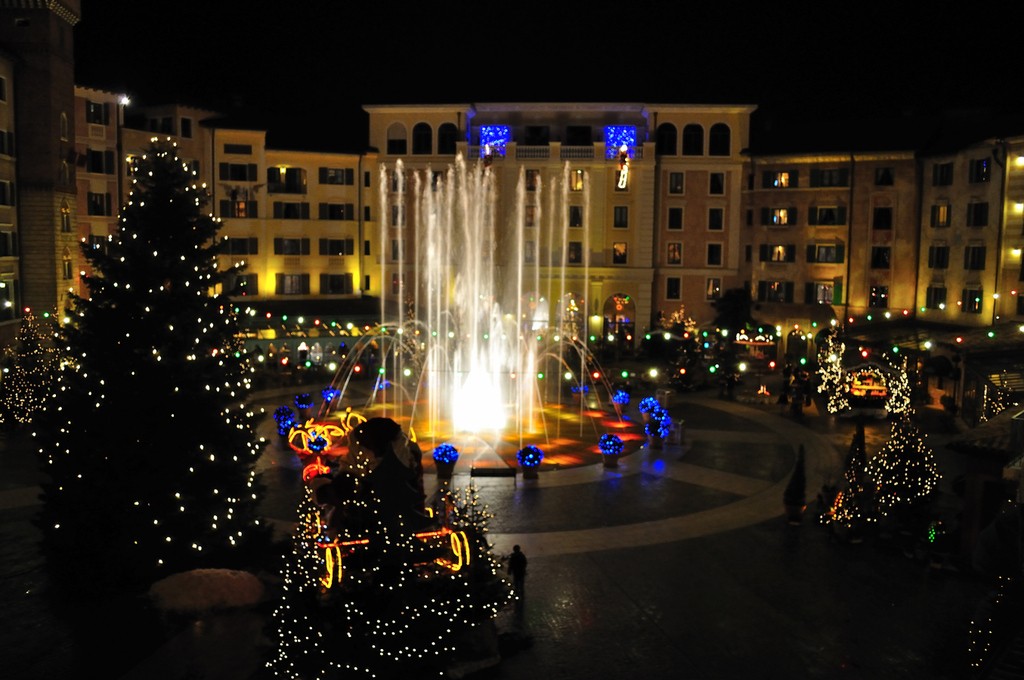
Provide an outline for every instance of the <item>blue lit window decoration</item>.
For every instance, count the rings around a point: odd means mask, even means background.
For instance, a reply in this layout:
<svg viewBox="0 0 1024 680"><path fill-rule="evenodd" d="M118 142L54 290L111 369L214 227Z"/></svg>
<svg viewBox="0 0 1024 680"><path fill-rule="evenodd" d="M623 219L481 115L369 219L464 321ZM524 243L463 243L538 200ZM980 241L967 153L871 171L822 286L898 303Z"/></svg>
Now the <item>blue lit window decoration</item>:
<svg viewBox="0 0 1024 680"><path fill-rule="evenodd" d="M621 454L624 448L624 443L620 437L614 434L607 433L601 436L598 446L602 454L607 455L617 455Z"/></svg>
<svg viewBox="0 0 1024 680"><path fill-rule="evenodd" d="M322 390L321 394L325 402L330 403L341 394L340 390L331 386L328 386Z"/></svg>
<svg viewBox="0 0 1024 680"><path fill-rule="evenodd" d="M457 449L452 444L444 443L435 448L432 455L435 462L444 464L456 462L459 456Z"/></svg>
<svg viewBox="0 0 1024 680"><path fill-rule="evenodd" d="M624 144L628 147L629 158L633 158L637 138L635 126L605 126L604 131L604 135L606 151L606 158L610 159L617 158L619 154L620 147Z"/></svg>
<svg viewBox="0 0 1024 680"><path fill-rule="evenodd" d="M302 409L308 409L313 407L313 400L310 393L302 393L295 396L294 401L297 408Z"/></svg>
<svg viewBox="0 0 1024 680"><path fill-rule="evenodd" d="M511 129L507 126L503 125L485 125L480 127L480 154L483 158L485 154L485 148L489 146L493 155L504 157L506 153L506 145L512 141Z"/></svg>
<svg viewBox="0 0 1024 680"><path fill-rule="evenodd" d="M612 398L613 403L620 405L627 405L630 400L630 395L626 391L622 390L617 390L614 394Z"/></svg>
<svg viewBox="0 0 1024 680"><path fill-rule="evenodd" d="M528 445L517 452L517 460L520 466L524 468L534 468L538 467L543 459L544 455L541 449L534 445Z"/></svg>
<svg viewBox="0 0 1024 680"><path fill-rule="evenodd" d="M660 405L654 397L646 397L640 401L638 407L641 414L650 414L655 409L660 409Z"/></svg>

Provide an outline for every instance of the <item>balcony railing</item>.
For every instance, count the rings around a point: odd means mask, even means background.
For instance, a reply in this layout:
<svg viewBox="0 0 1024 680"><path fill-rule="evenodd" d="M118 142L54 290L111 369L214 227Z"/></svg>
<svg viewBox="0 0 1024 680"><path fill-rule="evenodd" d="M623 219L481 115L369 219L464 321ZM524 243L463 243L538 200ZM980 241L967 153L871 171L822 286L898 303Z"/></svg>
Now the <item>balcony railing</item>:
<svg viewBox="0 0 1024 680"><path fill-rule="evenodd" d="M307 187L304 185L300 185L277 182L270 182L267 186L268 193L301 194L307 194Z"/></svg>

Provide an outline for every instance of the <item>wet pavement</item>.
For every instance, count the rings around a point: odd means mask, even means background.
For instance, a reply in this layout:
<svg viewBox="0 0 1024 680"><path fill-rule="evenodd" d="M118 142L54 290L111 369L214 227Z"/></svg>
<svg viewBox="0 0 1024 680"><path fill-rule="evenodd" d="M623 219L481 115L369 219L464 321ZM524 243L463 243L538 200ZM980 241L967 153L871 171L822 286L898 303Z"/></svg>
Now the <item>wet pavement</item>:
<svg viewBox="0 0 1024 680"><path fill-rule="evenodd" d="M491 514L490 539L501 556L519 542L530 561L523 607L500 612L496 622L505 653L499 665L479 671L474 677L508 679L540 673L546 678L642 677L647 678L967 678L967 632L971 616L989 589L986 583L952 555L944 568L933 568L899 538L876 534L861 544L836 543L817 521L813 500L801 526L791 526L783 519L782 494L800 444L807 451L808 495L812 500L820 485L838 481L855 425L810 407L800 419L741 391L733 402L706 391L672 396L668 411L685 425L682 442L655 450L644 447L623 458L615 471L597 464L543 471L536 481L516 477L471 477L467 466L457 467L451 486L474 485ZM157 649L129 649L114 640L91 639L85 656L72 631L46 609L41 559L35 553L33 486L38 477L26 442L7 442L0 450L0 604L6 613L0 649L5 678L55 678L83 668L82 663L102 663L107 678L264 678L266 607L226 613L184 626ZM299 499L298 464L288 450L271 443L259 464L269 488L264 513L286 531ZM918 421L943 473L938 506L954 518L960 507L951 483L971 462L944 447L952 433L937 409L918 408ZM888 437L887 421L866 426L868 455L875 453ZM268 412L288 399L282 394L266 396ZM440 484L428 470L428 492Z"/></svg>

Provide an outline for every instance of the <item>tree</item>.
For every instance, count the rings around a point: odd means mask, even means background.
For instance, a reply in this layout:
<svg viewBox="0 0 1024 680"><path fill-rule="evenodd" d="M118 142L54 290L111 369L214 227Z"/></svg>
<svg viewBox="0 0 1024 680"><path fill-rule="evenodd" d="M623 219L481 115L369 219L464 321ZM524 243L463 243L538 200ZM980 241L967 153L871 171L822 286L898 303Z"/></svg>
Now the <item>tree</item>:
<svg viewBox="0 0 1024 680"><path fill-rule="evenodd" d="M875 521L874 508L873 489L867 474L867 466L864 424L862 419L858 419L857 426L844 466L844 482L842 487L831 501L831 505L821 518L823 523L846 530L850 538L858 539L863 528L869 523Z"/></svg>
<svg viewBox="0 0 1024 680"><path fill-rule="evenodd" d="M753 303L749 290L745 288L725 290L719 298L713 302L716 312L714 323L716 327L728 329L733 336L739 329L745 329L754 325L754 320L752 314Z"/></svg>
<svg viewBox="0 0 1024 680"><path fill-rule="evenodd" d="M937 469L934 452L923 442L920 432L906 414L893 420L889 439L880 451L872 459L867 467L867 473L876 486L875 499L879 514L884 517L894 512L903 516L917 507L930 496L937 487L941 476Z"/></svg>
<svg viewBox="0 0 1024 680"><path fill-rule="evenodd" d="M254 471L262 446L254 430L256 413L248 401L252 369L235 335L239 324L229 298L218 292L229 273L216 267L218 221L202 209L207 200L170 143L156 143L135 162L132 193L122 213L118 231L103 248L82 247L94 274L83 277L90 296L72 297L62 334L73 362L37 432L49 481L43 485L43 504L39 521L54 583L72 593L137 593L168 574L200 567L246 567L263 554L270 533L261 526L256 511L262 490Z"/></svg>
<svg viewBox="0 0 1024 680"><path fill-rule="evenodd" d="M833 327L822 334L817 357L819 380L818 392L826 395L828 411L833 414L839 413L849 408L844 380L843 361L845 350L845 344L842 340L837 329Z"/></svg>
<svg viewBox="0 0 1024 680"><path fill-rule="evenodd" d="M45 405L50 398L60 377L61 355L53 340L53 331L51 327L39 323L32 314L26 314L22 319L14 346L9 352L0 384L0 425L7 431L17 430L30 424L35 416Z"/></svg>

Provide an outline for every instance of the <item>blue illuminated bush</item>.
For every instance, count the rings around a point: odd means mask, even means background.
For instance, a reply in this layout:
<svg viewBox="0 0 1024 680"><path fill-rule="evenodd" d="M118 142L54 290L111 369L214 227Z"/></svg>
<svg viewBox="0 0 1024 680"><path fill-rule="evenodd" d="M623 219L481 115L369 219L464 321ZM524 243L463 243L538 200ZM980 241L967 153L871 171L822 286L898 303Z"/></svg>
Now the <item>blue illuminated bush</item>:
<svg viewBox="0 0 1024 680"><path fill-rule="evenodd" d="M544 455L540 448L533 445L529 445L517 451L517 460L520 466L524 468L534 468L538 467L543 459Z"/></svg>
<svg viewBox="0 0 1024 680"><path fill-rule="evenodd" d="M292 427L296 425L297 421L294 413L288 406L281 406L274 411L273 416L277 425L277 430L280 435L287 435Z"/></svg>
<svg viewBox="0 0 1024 680"><path fill-rule="evenodd" d="M621 454L624 448L624 443L620 437L614 434L603 434L599 441L599 448L602 454L607 455L617 455Z"/></svg>
<svg viewBox="0 0 1024 680"><path fill-rule="evenodd" d="M667 438L670 432L671 426L671 418L668 412L657 404L654 409L649 412L649 420L645 425L645 432L648 436L653 437Z"/></svg>
<svg viewBox="0 0 1024 680"><path fill-rule="evenodd" d="M340 390L331 386L328 386L322 390L322 396L325 402L329 403L331 402L340 395Z"/></svg>
<svg viewBox="0 0 1024 680"><path fill-rule="evenodd" d="M623 390L619 390L614 393L612 399L613 403L620 405L627 405L630 400L630 395Z"/></svg>
<svg viewBox="0 0 1024 680"><path fill-rule="evenodd" d="M640 401L638 407L641 414L650 414L653 410L661 408L659 402L653 397L646 397Z"/></svg>
<svg viewBox="0 0 1024 680"><path fill-rule="evenodd" d="M433 460L437 463L447 464L456 462L459 456L459 454L456 448L450 444L445 443L436 447L433 452Z"/></svg>

